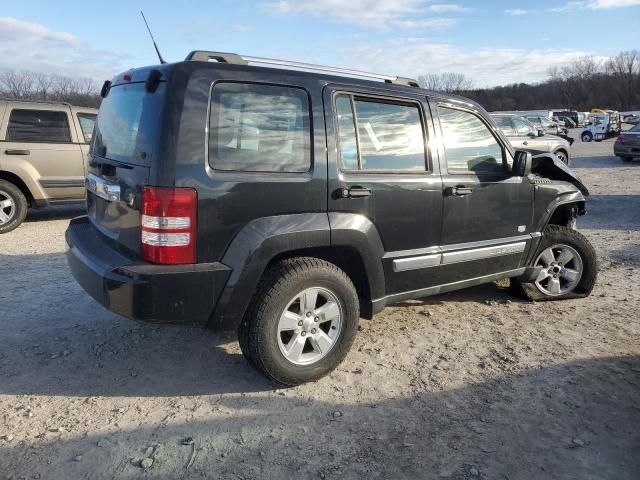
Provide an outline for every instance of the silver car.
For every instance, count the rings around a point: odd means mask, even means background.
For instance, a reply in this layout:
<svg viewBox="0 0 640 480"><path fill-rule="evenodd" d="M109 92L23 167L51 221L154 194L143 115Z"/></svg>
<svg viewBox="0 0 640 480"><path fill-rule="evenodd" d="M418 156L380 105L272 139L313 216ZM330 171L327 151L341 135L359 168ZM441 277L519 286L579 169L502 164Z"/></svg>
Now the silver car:
<svg viewBox="0 0 640 480"><path fill-rule="evenodd" d="M563 162L568 166L570 163L570 143L566 140L555 135L545 135L543 131L537 128L529 121L523 117L511 114L498 114L490 113L496 124L516 149L529 151L533 154L548 153L553 153Z"/></svg>

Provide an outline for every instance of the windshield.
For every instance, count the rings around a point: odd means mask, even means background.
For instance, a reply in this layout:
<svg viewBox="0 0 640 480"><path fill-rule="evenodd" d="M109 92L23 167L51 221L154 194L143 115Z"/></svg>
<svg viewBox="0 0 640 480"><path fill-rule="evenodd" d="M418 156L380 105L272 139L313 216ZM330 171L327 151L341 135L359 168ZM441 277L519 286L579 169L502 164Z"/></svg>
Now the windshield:
<svg viewBox="0 0 640 480"><path fill-rule="evenodd" d="M92 150L93 155L108 158L116 161L141 165L148 165L150 160L154 145L157 140L157 129L161 115L164 85L163 81L154 93L146 93L143 83L134 83L112 87L101 105L95 127L95 139Z"/></svg>

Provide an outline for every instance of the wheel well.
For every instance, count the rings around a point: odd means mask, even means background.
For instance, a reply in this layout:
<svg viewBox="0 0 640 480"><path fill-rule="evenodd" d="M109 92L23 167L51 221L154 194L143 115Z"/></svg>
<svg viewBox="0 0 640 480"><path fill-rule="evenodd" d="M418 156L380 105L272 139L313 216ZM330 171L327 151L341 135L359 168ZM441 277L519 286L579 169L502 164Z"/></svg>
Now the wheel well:
<svg viewBox="0 0 640 480"><path fill-rule="evenodd" d="M28 188L24 182L16 175L12 173L4 171L0 171L0 179L7 181L13 184L20 189L23 194L24 194L28 201L30 206L32 206L33 200L33 196Z"/></svg>
<svg viewBox="0 0 640 480"><path fill-rule="evenodd" d="M319 258L334 264L344 271L350 278L356 288L360 303L360 313L363 318L371 319L373 315L369 283L363 260L359 252L354 247L340 246L334 246L330 247L318 247L295 250L282 253L273 258L269 263L268 267L275 263L284 259L303 256L309 256Z"/></svg>
<svg viewBox="0 0 640 480"><path fill-rule="evenodd" d="M552 214L548 222L549 225L554 224L552 225L569 226L576 218L576 217L585 213L585 202L577 202L575 203L559 205Z"/></svg>

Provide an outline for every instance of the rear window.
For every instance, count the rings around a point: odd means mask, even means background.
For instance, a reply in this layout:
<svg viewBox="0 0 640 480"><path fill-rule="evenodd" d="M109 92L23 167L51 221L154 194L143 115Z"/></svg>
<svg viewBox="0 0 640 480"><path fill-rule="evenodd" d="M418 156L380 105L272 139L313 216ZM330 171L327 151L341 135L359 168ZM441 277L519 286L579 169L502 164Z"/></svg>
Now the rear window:
<svg viewBox="0 0 640 480"><path fill-rule="evenodd" d="M299 88L259 84L221 83L213 87L209 125L209 162L215 170L255 172L307 172L310 168L310 123L309 102L307 93Z"/></svg>
<svg viewBox="0 0 640 480"><path fill-rule="evenodd" d="M97 114L82 113L77 113L78 121L79 121L83 136L84 142L88 145L91 141Z"/></svg>
<svg viewBox="0 0 640 480"><path fill-rule="evenodd" d="M162 100L166 84L162 82L154 93L145 92L144 83L134 83L115 86L110 89L106 98L102 101L94 129L95 140L92 149L92 154L121 162L142 165L148 165L151 159L155 144L158 138L158 133L162 112Z"/></svg>
<svg viewBox="0 0 640 480"><path fill-rule="evenodd" d="M71 139L67 114L63 111L34 110L26 109L13 109L10 115L6 137L7 141L20 142L49 143L70 143Z"/></svg>

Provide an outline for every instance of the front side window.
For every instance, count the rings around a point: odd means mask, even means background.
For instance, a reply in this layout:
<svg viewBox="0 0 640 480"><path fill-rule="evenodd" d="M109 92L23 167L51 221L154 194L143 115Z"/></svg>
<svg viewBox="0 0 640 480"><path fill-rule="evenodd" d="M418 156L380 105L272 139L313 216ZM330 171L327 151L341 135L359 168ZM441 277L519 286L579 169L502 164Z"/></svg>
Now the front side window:
<svg viewBox="0 0 640 480"><path fill-rule="evenodd" d="M505 173L502 147L498 142L487 125L474 114L463 110L439 106L437 110L442 132L448 171L456 173Z"/></svg>
<svg viewBox="0 0 640 480"><path fill-rule="evenodd" d="M82 113L78 113L77 115L83 135L84 142L88 145L91 141L92 137L97 114Z"/></svg>
<svg viewBox="0 0 640 480"><path fill-rule="evenodd" d="M513 128L509 117L503 117L497 116L493 117L494 121L499 129L507 136L513 136Z"/></svg>
<svg viewBox="0 0 640 480"><path fill-rule="evenodd" d="M426 171L425 139L419 107L412 103L397 103L340 95L336 99L336 111L338 123L338 135L340 143L340 156L344 170L381 171L402 171L421 172Z"/></svg>
<svg viewBox="0 0 640 480"><path fill-rule="evenodd" d="M60 111L34 110L24 109L13 109L10 115L6 137L7 141L22 142L45 143L71 143L71 139L67 115L66 112Z"/></svg>
<svg viewBox="0 0 640 480"><path fill-rule="evenodd" d="M530 121L523 119L525 118L514 117L513 121L517 136L523 136L536 135L537 131L534 125Z"/></svg>
<svg viewBox="0 0 640 480"><path fill-rule="evenodd" d="M310 120L308 95L302 89L288 87L256 84L222 83L213 87L211 103L211 115L209 121L209 156L212 167L217 170L256 172L307 172L310 168Z"/></svg>

